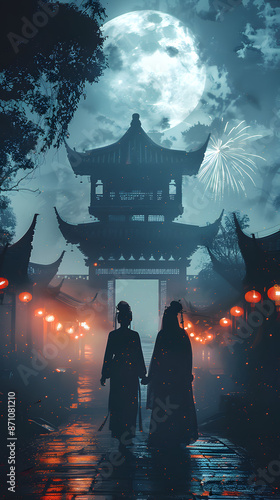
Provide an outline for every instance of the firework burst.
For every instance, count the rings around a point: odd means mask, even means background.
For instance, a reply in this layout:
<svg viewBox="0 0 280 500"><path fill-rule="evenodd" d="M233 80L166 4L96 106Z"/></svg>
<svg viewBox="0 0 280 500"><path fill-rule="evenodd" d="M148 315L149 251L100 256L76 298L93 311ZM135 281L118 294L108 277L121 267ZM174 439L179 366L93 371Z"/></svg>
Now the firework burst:
<svg viewBox="0 0 280 500"><path fill-rule="evenodd" d="M249 130L251 126L244 126L244 120L236 126L230 129L228 121L226 124L221 137L212 136L201 167L198 176L199 180L205 184L207 189L211 190L215 194L215 198L223 198L225 192L233 192L237 193L242 191L246 194L244 182L247 179L255 185L253 177L257 170L256 159L266 160L260 156L253 154L247 152L250 141L258 137L262 137L259 135L250 135Z"/></svg>

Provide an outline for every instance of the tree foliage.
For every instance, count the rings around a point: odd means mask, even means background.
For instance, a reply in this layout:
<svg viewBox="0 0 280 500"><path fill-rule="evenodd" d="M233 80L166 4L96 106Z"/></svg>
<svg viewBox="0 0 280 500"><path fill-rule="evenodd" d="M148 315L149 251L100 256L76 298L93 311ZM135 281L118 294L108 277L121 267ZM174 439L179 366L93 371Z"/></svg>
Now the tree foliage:
<svg viewBox="0 0 280 500"><path fill-rule="evenodd" d="M16 219L14 213L12 209L10 200L4 196L0 196L0 247L4 247L7 243L11 243L15 233Z"/></svg>
<svg viewBox="0 0 280 500"><path fill-rule="evenodd" d="M46 151L50 146L59 147L67 133L68 126L77 108L80 98L85 94L85 84L97 82L107 64L102 51L104 38L99 24L105 19L105 11L98 0L81 0L78 5L73 1L59 2L40 0L4 0L2 4L2 13L0 20L1 51L0 58L0 172L0 191L11 190L11 183L19 169L27 170L36 167L36 153Z"/></svg>

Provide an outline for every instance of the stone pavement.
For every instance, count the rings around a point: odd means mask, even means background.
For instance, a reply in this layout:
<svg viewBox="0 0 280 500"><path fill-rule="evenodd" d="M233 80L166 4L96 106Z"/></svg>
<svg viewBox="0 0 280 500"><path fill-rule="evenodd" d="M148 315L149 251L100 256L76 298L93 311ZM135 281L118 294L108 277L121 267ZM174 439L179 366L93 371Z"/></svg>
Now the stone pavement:
<svg viewBox="0 0 280 500"><path fill-rule="evenodd" d="M15 499L66 500L113 500L126 499L149 500L167 499L186 500L206 499L221 500L227 497L242 500L253 500L280 499L280 495L268 486L263 487L264 491L250 483L250 477L255 471L253 464L246 456L245 452L224 439L202 434L196 443L184 449L162 453L147 449L145 442L146 434L138 432L135 439L135 444L125 458L117 454L117 441L110 437L107 423L102 432L97 432L106 412L103 401L94 392L90 365L85 364L79 381L78 400L72 404L69 420L55 432L37 437L27 451L29 456L21 464L17 473L18 484ZM143 421L147 424L150 413L144 410Z"/></svg>

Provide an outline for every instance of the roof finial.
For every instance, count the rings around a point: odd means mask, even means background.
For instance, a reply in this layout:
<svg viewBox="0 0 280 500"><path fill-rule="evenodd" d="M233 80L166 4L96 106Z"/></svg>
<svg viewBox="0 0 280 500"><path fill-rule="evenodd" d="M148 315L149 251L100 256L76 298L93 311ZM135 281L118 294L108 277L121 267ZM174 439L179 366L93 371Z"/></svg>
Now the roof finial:
<svg viewBox="0 0 280 500"><path fill-rule="evenodd" d="M131 126L135 127L133 126L141 127L140 116L138 113L134 113L132 116Z"/></svg>

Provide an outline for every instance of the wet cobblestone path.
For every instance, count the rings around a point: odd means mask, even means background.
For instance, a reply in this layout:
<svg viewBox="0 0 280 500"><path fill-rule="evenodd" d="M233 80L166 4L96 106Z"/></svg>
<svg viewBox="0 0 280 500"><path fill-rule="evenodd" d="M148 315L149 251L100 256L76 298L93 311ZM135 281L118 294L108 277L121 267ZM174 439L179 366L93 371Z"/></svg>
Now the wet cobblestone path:
<svg viewBox="0 0 280 500"><path fill-rule="evenodd" d="M191 500L202 499L222 500L226 497L233 499L250 500L280 499L279 495L268 485L262 488L250 484L250 477L255 472L252 464L242 449L236 447L228 441L214 436L202 435L195 444L184 449L162 453L148 449L145 442L146 434L138 433L135 439L135 444L129 451L125 457L118 455L117 442L110 438L107 423L102 432L97 432L106 412L102 399L95 396L92 381L92 376L89 365L85 363L79 380L78 399L72 406L68 421L55 432L39 436L30 447L30 463L17 473L18 484L16 498L21 499L60 500L103 500L136 499L140 500L177 499ZM149 413L144 411L144 421L148 421Z"/></svg>

